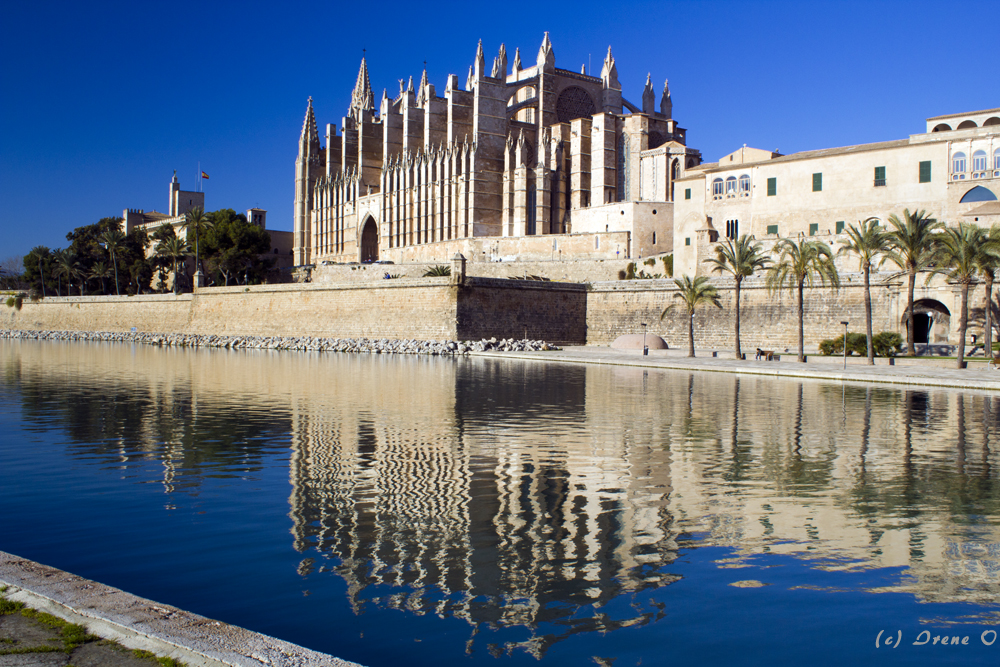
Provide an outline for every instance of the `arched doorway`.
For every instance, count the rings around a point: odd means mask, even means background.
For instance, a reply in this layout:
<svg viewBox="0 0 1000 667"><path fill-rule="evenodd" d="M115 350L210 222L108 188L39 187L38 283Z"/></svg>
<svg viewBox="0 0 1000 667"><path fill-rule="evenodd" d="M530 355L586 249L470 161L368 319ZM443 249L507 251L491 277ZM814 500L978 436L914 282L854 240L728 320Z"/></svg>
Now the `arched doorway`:
<svg viewBox="0 0 1000 667"><path fill-rule="evenodd" d="M363 225L362 230L360 248L360 261L364 263L376 262L379 258L379 248L378 227L373 218L368 217Z"/></svg>
<svg viewBox="0 0 1000 667"><path fill-rule="evenodd" d="M950 334L950 312L944 304L936 300L930 299L919 299L914 302L914 344L947 344ZM905 314L901 323L905 333L907 318Z"/></svg>

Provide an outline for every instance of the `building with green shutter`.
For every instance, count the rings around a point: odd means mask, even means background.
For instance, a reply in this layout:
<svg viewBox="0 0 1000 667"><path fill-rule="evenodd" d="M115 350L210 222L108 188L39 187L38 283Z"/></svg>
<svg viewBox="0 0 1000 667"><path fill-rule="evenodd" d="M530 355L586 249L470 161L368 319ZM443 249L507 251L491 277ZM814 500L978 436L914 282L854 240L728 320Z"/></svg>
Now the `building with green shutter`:
<svg viewBox="0 0 1000 667"><path fill-rule="evenodd" d="M701 261L714 254L711 246L721 238L752 234L769 247L782 238L815 237L836 248L845 226L870 218L884 220L894 213L901 216L904 208L926 210L934 217L951 225L966 220L986 227L1000 222L1000 108L928 118L925 132L900 140L802 152L789 155L744 146L716 162L697 165L675 181L675 187L686 194L674 200L674 271L678 274L706 274L710 268Z"/></svg>

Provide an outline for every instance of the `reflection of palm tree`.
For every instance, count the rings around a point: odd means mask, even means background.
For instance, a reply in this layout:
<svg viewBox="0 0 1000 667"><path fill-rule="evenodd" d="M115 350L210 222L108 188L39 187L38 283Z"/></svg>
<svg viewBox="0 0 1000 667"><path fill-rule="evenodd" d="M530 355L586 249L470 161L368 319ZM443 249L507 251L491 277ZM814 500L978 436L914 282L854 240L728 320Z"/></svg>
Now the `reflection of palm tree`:
<svg viewBox="0 0 1000 667"><path fill-rule="evenodd" d="M1000 260L995 253L983 253L977 260L977 270L983 278L985 287L984 328L984 353L988 356L992 356L992 336L993 332L992 309L992 291L997 272L1000 268ZM994 224L985 235L991 241L1000 241L1000 225Z"/></svg>
<svg viewBox="0 0 1000 667"><path fill-rule="evenodd" d="M839 288L839 275L835 266L830 248L825 243L818 241L804 241L797 243L787 238L775 245L774 251L779 253L777 261L769 270L767 277L767 288L772 291L786 287L797 291L798 331L798 362L804 362L804 285L812 286L816 277L825 287L828 283L835 288Z"/></svg>

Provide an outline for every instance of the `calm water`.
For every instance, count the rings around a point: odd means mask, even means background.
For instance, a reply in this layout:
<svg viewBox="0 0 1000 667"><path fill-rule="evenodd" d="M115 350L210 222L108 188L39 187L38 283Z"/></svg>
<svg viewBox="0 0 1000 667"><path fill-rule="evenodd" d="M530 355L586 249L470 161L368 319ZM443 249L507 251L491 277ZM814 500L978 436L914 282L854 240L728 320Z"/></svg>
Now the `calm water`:
<svg viewBox="0 0 1000 667"><path fill-rule="evenodd" d="M615 368L548 365L499 360L172 350L119 345L0 342L0 548L148 597L369 665L533 665L816 664L967 664L1000 659L1000 642L987 646L1000 630L1000 428L1000 399L973 393L907 390ZM933 645L933 636L969 637L968 645ZM901 647L882 645L902 633Z"/></svg>

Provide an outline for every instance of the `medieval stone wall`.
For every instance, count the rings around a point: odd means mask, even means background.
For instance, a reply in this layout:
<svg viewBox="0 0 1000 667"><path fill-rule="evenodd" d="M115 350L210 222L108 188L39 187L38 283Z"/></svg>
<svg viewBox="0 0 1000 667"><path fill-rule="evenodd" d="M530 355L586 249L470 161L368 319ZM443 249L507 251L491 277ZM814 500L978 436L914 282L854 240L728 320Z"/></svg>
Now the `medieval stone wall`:
<svg viewBox="0 0 1000 667"><path fill-rule="evenodd" d="M458 339L475 340L491 337L540 340L559 344L586 344L587 334L586 324L587 292L583 285L489 279L485 278L466 278L466 284L458 293L457 321Z"/></svg>

